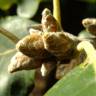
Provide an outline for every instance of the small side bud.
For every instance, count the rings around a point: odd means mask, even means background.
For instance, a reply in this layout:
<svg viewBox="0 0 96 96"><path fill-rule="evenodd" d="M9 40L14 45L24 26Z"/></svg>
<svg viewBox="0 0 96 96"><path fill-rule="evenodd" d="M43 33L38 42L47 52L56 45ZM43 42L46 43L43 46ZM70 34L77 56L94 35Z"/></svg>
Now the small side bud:
<svg viewBox="0 0 96 96"><path fill-rule="evenodd" d="M96 18L86 18L82 20L82 24L86 29L87 31L96 36Z"/></svg>

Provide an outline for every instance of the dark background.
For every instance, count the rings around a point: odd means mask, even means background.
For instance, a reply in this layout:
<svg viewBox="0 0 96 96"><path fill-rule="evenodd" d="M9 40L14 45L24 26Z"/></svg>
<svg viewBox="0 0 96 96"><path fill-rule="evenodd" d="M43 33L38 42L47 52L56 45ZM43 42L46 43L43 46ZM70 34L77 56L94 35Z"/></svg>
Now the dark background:
<svg viewBox="0 0 96 96"><path fill-rule="evenodd" d="M61 0L61 14L62 26L64 30L76 35L83 29L83 27L81 23L82 19L89 17L96 17L96 3L92 3L84 2L77 0ZM52 12L52 2L50 2L46 4L46 2L42 2L39 7L40 7L37 13L33 19L38 20L40 20L41 16L39 19L38 14L41 14L43 9L46 7L50 9Z"/></svg>

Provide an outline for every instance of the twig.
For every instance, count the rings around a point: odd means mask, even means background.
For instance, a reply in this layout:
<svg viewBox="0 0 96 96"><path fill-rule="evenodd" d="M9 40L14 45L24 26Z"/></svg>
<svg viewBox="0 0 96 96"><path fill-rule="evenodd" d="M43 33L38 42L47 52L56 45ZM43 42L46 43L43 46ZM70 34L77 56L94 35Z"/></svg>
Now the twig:
<svg viewBox="0 0 96 96"><path fill-rule="evenodd" d="M15 36L15 35L1 27L0 28L0 33L7 37L8 38L13 42L16 44L19 40L19 38Z"/></svg>

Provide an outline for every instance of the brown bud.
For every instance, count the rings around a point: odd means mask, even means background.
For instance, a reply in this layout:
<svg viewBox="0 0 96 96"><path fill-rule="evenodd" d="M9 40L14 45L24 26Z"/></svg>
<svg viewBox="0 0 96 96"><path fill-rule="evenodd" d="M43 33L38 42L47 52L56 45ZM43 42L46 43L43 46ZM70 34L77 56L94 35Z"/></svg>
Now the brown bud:
<svg viewBox="0 0 96 96"><path fill-rule="evenodd" d="M76 54L75 57L69 60L60 61L57 65L56 74L56 78L59 79L60 79L74 68L80 64L85 61L86 57L86 54L83 50L82 52Z"/></svg>
<svg viewBox="0 0 96 96"><path fill-rule="evenodd" d="M72 35L70 33L70 35L63 32L58 32L54 33L50 32L51 33L45 33L43 37L44 45L45 49L47 50L55 56L60 60L67 59L65 58L70 58L72 56L71 53L73 54L74 52L73 51L75 46L76 48L76 44L75 40L76 38Z"/></svg>
<svg viewBox="0 0 96 96"><path fill-rule="evenodd" d="M20 52L17 52L12 58L10 63L8 67L8 71L12 73L13 72L20 70L29 70L40 67L42 63L42 60L32 58L25 55Z"/></svg>
<svg viewBox="0 0 96 96"><path fill-rule="evenodd" d="M83 27L84 26L87 30L87 31L94 35L96 35L96 18L86 18L82 20Z"/></svg>
<svg viewBox="0 0 96 96"><path fill-rule="evenodd" d="M96 25L90 25L87 30L92 34L96 36Z"/></svg>
<svg viewBox="0 0 96 96"><path fill-rule="evenodd" d="M53 16L50 10L46 8L46 10L45 8L43 12L42 13L42 18L41 25L42 23L43 32L53 32L60 31L60 27L56 20Z"/></svg>
<svg viewBox="0 0 96 96"><path fill-rule="evenodd" d="M31 57L38 58L45 58L50 57L50 55L44 48L43 39L42 41L42 36L41 35L37 33L33 33L32 35L29 35L25 37L18 42L16 46L16 49L23 53L24 54Z"/></svg>
<svg viewBox="0 0 96 96"><path fill-rule="evenodd" d="M96 25L96 18L86 18L82 20L82 23L85 28L89 27L91 25Z"/></svg>

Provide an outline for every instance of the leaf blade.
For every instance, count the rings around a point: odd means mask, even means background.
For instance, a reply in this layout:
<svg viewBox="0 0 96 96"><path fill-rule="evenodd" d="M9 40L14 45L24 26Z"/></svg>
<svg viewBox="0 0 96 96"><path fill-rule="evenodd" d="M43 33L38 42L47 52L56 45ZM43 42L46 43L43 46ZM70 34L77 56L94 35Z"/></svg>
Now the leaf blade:
<svg viewBox="0 0 96 96"><path fill-rule="evenodd" d="M79 66L70 72L58 82L57 83L57 84L53 86L53 88L48 91L44 96L92 96L90 95L95 96L96 94L96 92L94 90L96 87L96 75L94 70L96 70L92 64L87 64L89 65L85 68L81 68L81 66Z"/></svg>

